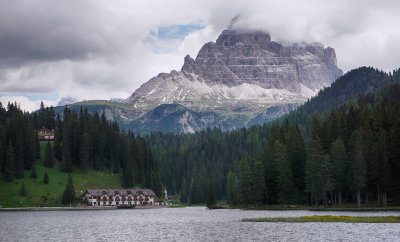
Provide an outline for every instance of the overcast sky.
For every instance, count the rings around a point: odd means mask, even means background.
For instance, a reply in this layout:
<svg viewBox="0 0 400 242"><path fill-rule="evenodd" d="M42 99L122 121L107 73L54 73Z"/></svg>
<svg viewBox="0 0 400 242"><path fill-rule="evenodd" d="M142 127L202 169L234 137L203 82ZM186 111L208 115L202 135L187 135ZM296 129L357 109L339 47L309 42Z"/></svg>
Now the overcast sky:
<svg viewBox="0 0 400 242"><path fill-rule="evenodd" d="M70 96L80 100L120 98L126 98L143 83L160 72L169 72L174 69L180 70L185 55L189 54L194 58L203 44L209 41L215 41L219 33L228 26L233 17L240 15L236 26L268 31L275 41L319 41L325 45L335 48L339 67L345 71L365 65L389 71L400 66L400 1L337 0L333 1L312 0L308 1L285 0L275 1L193 0L147 1L131 0L0 0L0 102L6 103L10 100L16 100L23 109L31 111L39 107L40 100L44 100L46 105L55 105L63 97Z"/></svg>

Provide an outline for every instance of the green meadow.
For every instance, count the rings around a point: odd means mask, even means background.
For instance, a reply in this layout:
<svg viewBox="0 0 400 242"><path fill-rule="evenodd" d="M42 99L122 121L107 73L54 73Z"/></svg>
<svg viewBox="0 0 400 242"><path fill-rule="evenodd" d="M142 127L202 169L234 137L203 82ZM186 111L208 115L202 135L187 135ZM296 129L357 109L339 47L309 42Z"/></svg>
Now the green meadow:
<svg viewBox="0 0 400 242"><path fill-rule="evenodd" d="M47 168L43 166L44 152L46 143L41 143L41 159L37 160L35 166L38 179L30 179L31 171L27 169L24 173L24 178L20 179L15 179L11 182L6 182L4 178L0 178L0 205L3 207L16 207L57 206L62 206L61 201L62 194L66 186L68 173L62 172L60 170L57 163L51 168ZM100 172L100 171L91 170L84 172L75 168L71 174L73 180L77 202L80 203L79 197L81 196L86 189L105 188L121 188L121 176L113 174L109 171ZM25 183L26 191L27 192L26 196L21 196L20 194L22 183L23 181ZM49 177L49 184L44 184L43 180L46 169Z"/></svg>

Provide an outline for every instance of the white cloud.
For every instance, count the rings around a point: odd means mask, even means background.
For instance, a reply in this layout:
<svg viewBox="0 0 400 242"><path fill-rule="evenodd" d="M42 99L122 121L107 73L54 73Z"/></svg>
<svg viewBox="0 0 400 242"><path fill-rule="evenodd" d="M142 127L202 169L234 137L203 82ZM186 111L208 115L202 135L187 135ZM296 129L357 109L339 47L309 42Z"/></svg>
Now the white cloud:
<svg viewBox="0 0 400 242"><path fill-rule="evenodd" d="M34 101L33 101L28 98L24 96L1 96L0 99L1 104L2 102L3 107L7 107L8 102L9 103L17 103L23 111L31 112L39 109L41 101L40 100ZM43 102L46 107L55 106L57 102L47 100L43 100Z"/></svg>
<svg viewBox="0 0 400 242"><path fill-rule="evenodd" d="M209 41L215 41L218 35L229 23L234 16L241 15L235 27L243 27L270 31L273 40L300 41L318 41L335 48L339 66L346 71L364 65L373 66L388 71L398 67L400 60L400 29L397 25L400 21L398 10L400 5L398 1L368 1L354 0L322 1L316 0L300 1L284 0L280 1L232 0L181 1L177 0L168 1L158 0L149 1L107 0L63 0L55 2L51 0L0 1L0 93L9 96L18 96L22 94L46 95L57 91L59 97L72 96L81 99L108 99L116 97L126 98L143 83L160 72L169 72L173 69L180 70L185 55L190 54L194 59L203 44ZM169 29L177 25L201 24L204 28L190 33L183 38L165 38L157 36L159 28ZM145 42L147 38L152 38L152 42ZM24 100L28 107L31 103ZM152 37L151 32L157 34Z"/></svg>

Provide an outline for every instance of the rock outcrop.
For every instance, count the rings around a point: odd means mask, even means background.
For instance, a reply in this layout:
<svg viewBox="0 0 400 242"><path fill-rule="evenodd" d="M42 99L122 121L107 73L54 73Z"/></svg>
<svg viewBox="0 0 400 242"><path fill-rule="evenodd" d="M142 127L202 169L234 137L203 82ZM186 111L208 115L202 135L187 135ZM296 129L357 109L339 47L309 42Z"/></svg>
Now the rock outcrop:
<svg viewBox="0 0 400 242"><path fill-rule="evenodd" d="M201 49L195 59L186 56L181 71L173 71L169 73L162 73L148 81L135 91L124 103L132 106L134 116L131 120L143 120L140 122L159 122L160 118L167 117L171 120L176 120L178 126L182 126L182 132L192 132L207 126L220 126L230 129L245 126L256 122L260 123L269 120L279 114L288 112L315 94L321 89L331 84L334 80L342 75L342 71L337 67L336 55L334 49L329 47L325 48L322 43L280 43L273 41L268 33L260 31L236 30L224 30L215 42L206 43ZM159 118L152 119L153 110L163 104L163 110L175 110L176 106L171 109L167 105L178 105L188 110L184 112L180 109L170 113L163 112ZM274 110L274 115L268 116L268 110ZM201 119L201 115L206 113L207 118ZM202 120L198 124L196 119ZM170 117L175 114L174 118Z"/></svg>
<svg viewBox="0 0 400 242"><path fill-rule="evenodd" d="M328 85L338 77L342 75L342 71L336 66L336 58L335 51L331 48L324 49L323 45L319 43L305 44L292 44L285 46L279 43L272 41L268 33L258 31L254 32L235 30L224 30L215 43L211 42L204 45L199 52L194 63L189 63L186 65L186 60L190 62L190 58L185 58L185 66L192 66L189 68L183 68L182 71L189 71L193 68L193 73L203 78L209 84L214 84L218 83L230 86L236 86L244 83L255 84L267 89L284 89L294 93L301 94L301 83L315 92Z"/></svg>

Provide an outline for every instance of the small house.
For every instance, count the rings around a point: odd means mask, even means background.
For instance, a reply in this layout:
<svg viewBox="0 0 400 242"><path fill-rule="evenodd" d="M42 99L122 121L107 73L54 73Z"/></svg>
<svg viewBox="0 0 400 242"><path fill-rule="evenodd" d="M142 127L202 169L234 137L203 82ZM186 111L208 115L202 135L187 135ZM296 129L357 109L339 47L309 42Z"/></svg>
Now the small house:
<svg viewBox="0 0 400 242"><path fill-rule="evenodd" d="M38 137L40 141L53 141L54 139L54 129L50 130L51 129L47 129L43 127L43 128L37 131L38 133Z"/></svg>

